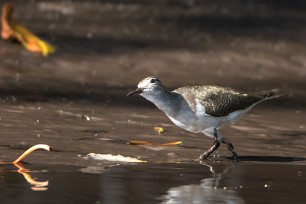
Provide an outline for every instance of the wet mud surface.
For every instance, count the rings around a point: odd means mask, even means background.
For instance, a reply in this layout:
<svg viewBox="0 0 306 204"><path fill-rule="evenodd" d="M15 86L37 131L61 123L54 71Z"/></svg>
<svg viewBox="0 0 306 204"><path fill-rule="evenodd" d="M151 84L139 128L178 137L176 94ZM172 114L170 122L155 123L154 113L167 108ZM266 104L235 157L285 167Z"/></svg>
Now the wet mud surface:
<svg viewBox="0 0 306 204"><path fill-rule="evenodd" d="M15 17L30 29L58 47L57 53L46 58L27 52L20 44L0 41L0 126L1 132L0 161L12 161L33 144L44 143L54 148L52 152L37 151L27 158L23 168L5 164L0 165L1 203L27 202L32 203L137 203L199 203L305 203L306 143L306 79L306 40L305 16L306 6L303 1L218 1L190 1L15 1ZM135 88L140 79L150 75L158 76L169 89L190 85L211 84L226 86L245 91L258 91L278 87L285 96L259 104L238 122L232 126L223 128L223 133L234 145L240 161L233 162L227 149L222 145L206 163L200 164L194 160L212 145L212 140L201 134L193 134L178 128L159 110L141 97L126 98L126 93ZM147 160L146 164L132 164L86 159L86 154L91 153L122 155ZM157 143L183 141L181 146L155 148L127 144L133 140L142 140ZM155 126L163 127L166 131L160 135L154 131ZM29 176L38 182L44 183L29 183Z"/></svg>

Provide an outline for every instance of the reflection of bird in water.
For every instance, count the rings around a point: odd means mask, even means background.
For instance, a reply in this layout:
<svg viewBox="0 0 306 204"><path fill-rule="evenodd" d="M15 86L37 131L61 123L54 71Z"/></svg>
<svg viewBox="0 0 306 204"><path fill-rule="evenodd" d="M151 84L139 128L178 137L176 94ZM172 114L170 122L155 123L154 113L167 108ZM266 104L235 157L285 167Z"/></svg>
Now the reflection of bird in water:
<svg viewBox="0 0 306 204"><path fill-rule="evenodd" d="M226 170L221 173L216 174L214 171L212 166L205 164L203 164L210 168L210 170L215 177L202 179L198 185L194 184L189 185L185 185L171 188L167 191L167 195L162 196L163 201L161 202L164 204L184 204L188 203L193 204L193 203L200 204L208 204L212 203L213 204L217 203L236 204L243 204L246 202L242 198L237 195L236 191L230 189L220 188L219 183L223 175L227 173L231 167L227 168Z"/></svg>
<svg viewBox="0 0 306 204"><path fill-rule="evenodd" d="M274 89L274 90L252 93L242 93L229 88L214 86L191 86L179 88L169 92L162 84L160 80L155 77L148 77L139 82L138 87L135 91L129 93L128 96L138 93L145 98L153 103L167 115L174 124L188 131L195 133L201 132L210 137L214 138L215 142L210 149L200 156L199 160L207 159L220 145L220 143L224 143L232 154L234 159L237 159L237 155L232 144L221 135L220 130L222 126L236 121L258 103L265 100L278 97L278 91Z"/></svg>

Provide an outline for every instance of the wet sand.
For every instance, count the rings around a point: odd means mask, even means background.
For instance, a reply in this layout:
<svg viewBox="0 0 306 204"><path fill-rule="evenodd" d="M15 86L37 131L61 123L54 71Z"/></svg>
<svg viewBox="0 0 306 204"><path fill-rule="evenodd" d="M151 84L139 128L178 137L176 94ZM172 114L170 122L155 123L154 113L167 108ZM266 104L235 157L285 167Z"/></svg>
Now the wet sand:
<svg viewBox="0 0 306 204"><path fill-rule="evenodd" d="M36 152L26 160L30 174L42 181L49 180L48 191L34 192L21 174L16 172L17 167L5 165L0 166L1 184L1 198L4 203L27 201L33 203L63 203L67 202L76 203L186 203L186 200L197 199L201 203L289 203L305 203L305 170L306 160L305 151L306 137L305 96L306 54L305 3L301 1L290 2L283 0L279 2L270 0L257 2L251 1L216 2L211 1L149 1L145 3L137 1L43 1L16 1L16 18L36 33L58 46L58 51L47 59L28 52L16 43L0 41L0 126L1 130L0 159L4 161L12 161L26 149L34 144L43 143L53 146L54 152ZM223 133L233 143L240 158L240 162L232 162L225 147L221 146L211 159L203 164L199 164L193 160L210 147L213 141L203 135L189 133L173 125L165 115L150 103L139 97L126 98L126 94L135 87L140 80L149 75L158 76L170 90L185 85L210 84L222 85L245 91L258 91L277 87L284 93L283 97L260 104L233 126L224 128ZM120 154L147 160L146 164L130 165L84 159L85 155L91 152L105 154ZM182 146L157 148L127 145L130 140L142 140L157 143L182 141ZM157 126L163 127L166 131L160 135L153 130Z"/></svg>

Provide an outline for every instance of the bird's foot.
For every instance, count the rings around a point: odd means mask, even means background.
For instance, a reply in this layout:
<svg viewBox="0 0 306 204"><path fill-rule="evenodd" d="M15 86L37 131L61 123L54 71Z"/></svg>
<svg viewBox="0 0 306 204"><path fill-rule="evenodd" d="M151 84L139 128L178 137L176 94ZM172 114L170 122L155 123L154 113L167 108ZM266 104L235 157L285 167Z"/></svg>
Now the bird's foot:
<svg viewBox="0 0 306 204"><path fill-rule="evenodd" d="M234 151L232 151L232 155L233 153L232 157L234 161L238 161L238 156L236 152Z"/></svg>
<svg viewBox="0 0 306 204"><path fill-rule="evenodd" d="M201 161L199 162L203 161L208 160L208 158L210 154L208 152L204 152L206 153L201 154L197 160L195 161ZM238 161L238 156L236 152L234 151L232 151L232 158L234 161Z"/></svg>

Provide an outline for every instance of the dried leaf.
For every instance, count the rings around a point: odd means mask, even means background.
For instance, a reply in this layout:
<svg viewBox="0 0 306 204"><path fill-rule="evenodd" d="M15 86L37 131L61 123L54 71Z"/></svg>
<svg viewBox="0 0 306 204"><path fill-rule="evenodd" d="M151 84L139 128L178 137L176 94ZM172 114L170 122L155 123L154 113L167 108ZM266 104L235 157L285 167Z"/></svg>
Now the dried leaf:
<svg viewBox="0 0 306 204"><path fill-rule="evenodd" d="M124 162L139 163L143 163L148 161L146 161L137 159L137 158L130 157L126 157L121 155L103 154L90 153L86 155L85 158L91 158L97 160L116 161L114 162Z"/></svg>
<svg viewBox="0 0 306 204"><path fill-rule="evenodd" d="M46 56L54 52L56 48L52 45L42 40L25 27L16 22L13 18L13 5L9 3L7 3L3 5L1 18L2 28L1 34L2 38L6 40L11 39L16 39L23 44L24 47L28 50L32 52L36 52L40 53L44 56Z"/></svg>
<svg viewBox="0 0 306 204"><path fill-rule="evenodd" d="M160 144L160 146L168 146L181 145L182 143L182 141L175 141L177 142L172 142L168 143Z"/></svg>
<svg viewBox="0 0 306 204"><path fill-rule="evenodd" d="M151 145L153 144L146 141L129 141L128 144L133 145Z"/></svg>
<svg viewBox="0 0 306 204"><path fill-rule="evenodd" d="M154 127L154 130L160 134L164 132L164 129L161 127Z"/></svg>
<svg viewBox="0 0 306 204"><path fill-rule="evenodd" d="M10 25L9 22L12 24L13 24L12 16L13 8L12 4L8 3L7 3L3 5L2 10L2 14L1 19L2 29L1 34L2 38L6 40L11 38L13 34L13 30L12 30Z"/></svg>
<svg viewBox="0 0 306 204"><path fill-rule="evenodd" d="M128 144L132 145L136 145L151 146L170 146L181 145L182 143L182 141L178 141L172 142L167 143L155 144L145 141L129 141Z"/></svg>

